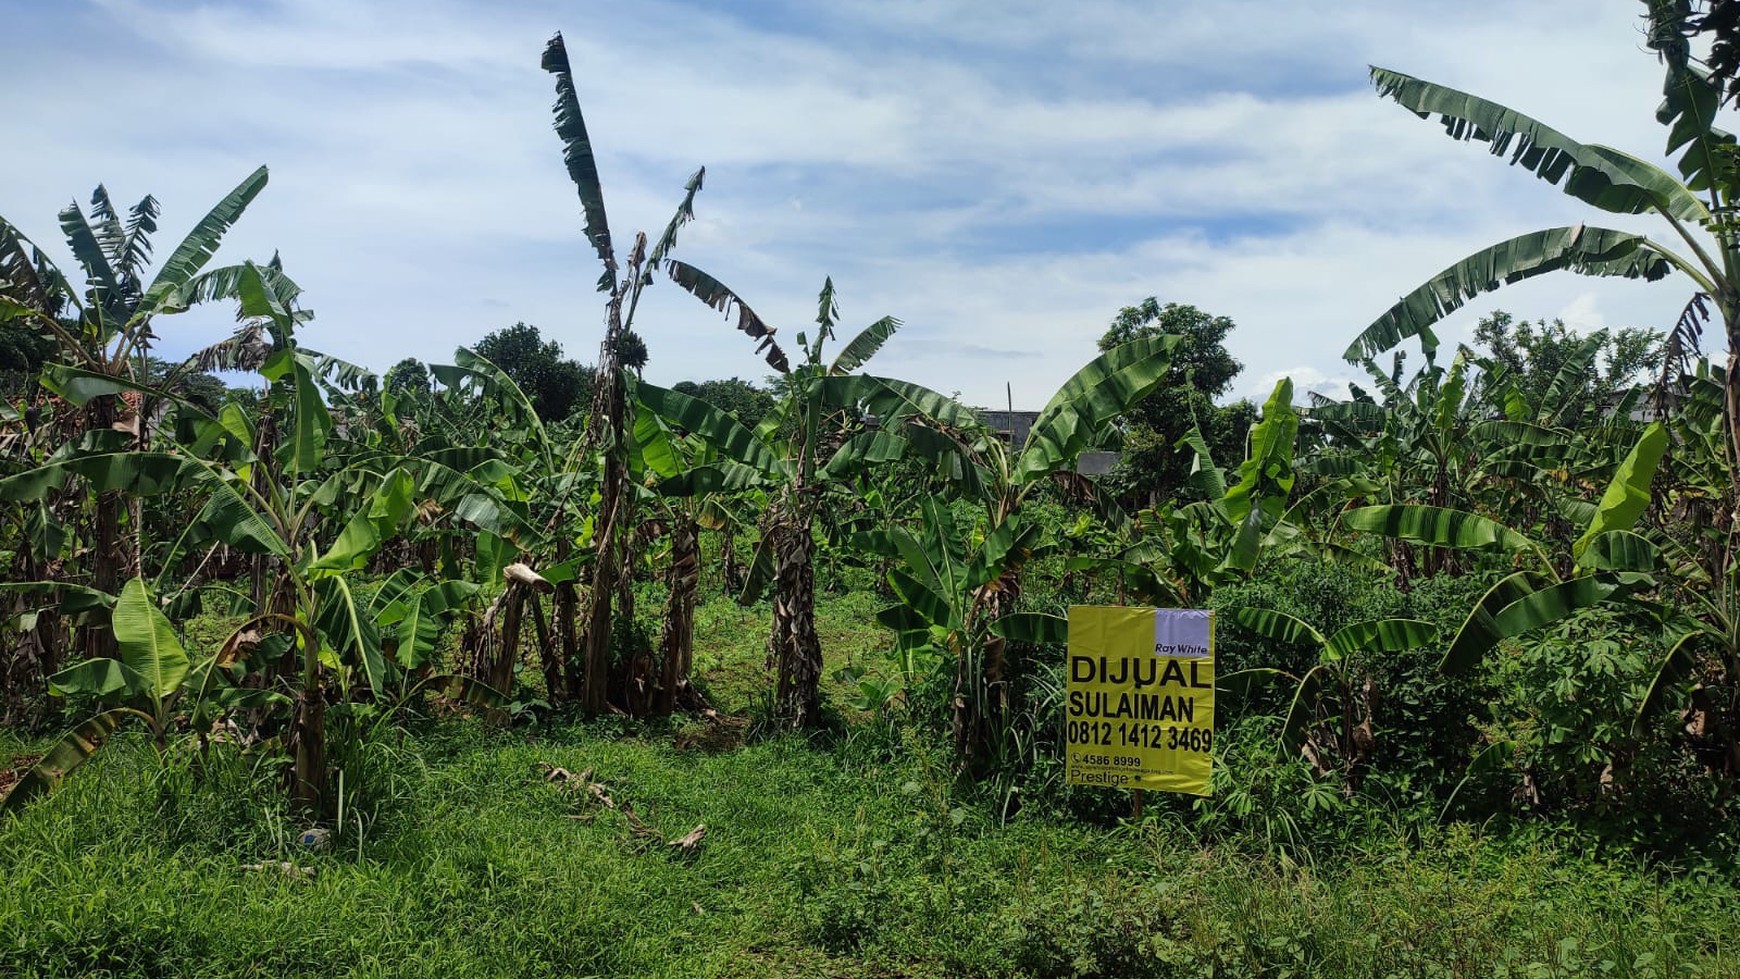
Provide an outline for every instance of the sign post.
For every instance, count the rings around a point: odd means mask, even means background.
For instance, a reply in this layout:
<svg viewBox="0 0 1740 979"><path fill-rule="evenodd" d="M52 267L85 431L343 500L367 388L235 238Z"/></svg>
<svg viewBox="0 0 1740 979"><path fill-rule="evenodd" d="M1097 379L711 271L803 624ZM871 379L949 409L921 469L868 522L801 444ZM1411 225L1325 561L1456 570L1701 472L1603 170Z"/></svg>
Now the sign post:
<svg viewBox="0 0 1740 979"><path fill-rule="evenodd" d="M1069 611L1068 676L1065 742L1067 784L1133 789L1133 808L1139 817L1143 789L1206 795L1210 794L1211 748L1213 735L1215 667L1212 612L1208 610L1164 609L1073 605Z"/></svg>

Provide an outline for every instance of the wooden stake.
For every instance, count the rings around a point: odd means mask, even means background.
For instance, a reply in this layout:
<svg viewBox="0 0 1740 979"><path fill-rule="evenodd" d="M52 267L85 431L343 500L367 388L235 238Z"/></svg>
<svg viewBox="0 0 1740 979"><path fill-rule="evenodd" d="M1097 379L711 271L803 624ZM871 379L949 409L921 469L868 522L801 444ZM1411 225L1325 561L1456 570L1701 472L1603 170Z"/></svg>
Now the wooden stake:
<svg viewBox="0 0 1740 979"><path fill-rule="evenodd" d="M1142 789L1137 788L1132 790L1132 820L1136 822L1140 822L1143 814L1144 794Z"/></svg>

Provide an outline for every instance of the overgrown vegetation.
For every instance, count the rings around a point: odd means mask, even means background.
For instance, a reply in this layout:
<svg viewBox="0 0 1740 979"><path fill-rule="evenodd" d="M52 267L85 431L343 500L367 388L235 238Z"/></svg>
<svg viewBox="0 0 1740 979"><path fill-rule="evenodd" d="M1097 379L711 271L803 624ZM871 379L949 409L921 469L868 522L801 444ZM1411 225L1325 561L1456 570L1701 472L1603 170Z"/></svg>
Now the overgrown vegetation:
<svg viewBox="0 0 1740 979"><path fill-rule="evenodd" d="M0 898L0 968L15 976L296 974L374 975L905 976L1447 975L1726 976L1736 967L1732 879L1707 866L1654 877L1627 863L1576 856L1576 845L1546 832L1495 832L1470 823L1412 829L1345 811L1310 860L1269 849L1243 830L1201 834L1204 821L1166 813L1135 827L1054 808L1000 825L985 802L954 790L947 753L921 739L863 733L827 752L791 737L734 748L684 740L682 730L620 723L541 729L532 737L447 719L366 751L359 766L373 788L325 853L298 843L299 823L247 761L227 750L162 762L143 739L126 738L46 805L30 809L10 828L0 867L11 885ZM637 838L627 819L550 779L548 765L595 779L667 839L705 821L706 848L688 859Z"/></svg>
<svg viewBox="0 0 1740 979"><path fill-rule="evenodd" d="M1597 209L1662 216L1685 248L1583 225L1526 234L1460 261L1377 319L1347 350L1370 378L1337 401L1278 382L1262 406L1215 404L1239 368L1222 346L1231 320L1152 298L1126 309L1019 438L989 427L980 409L866 367L901 327L891 315L841 337L833 280L823 280L813 328L785 335L712 274L670 256L704 185L698 168L659 237L613 238L576 81L559 35L543 54L556 91L555 126L599 269L604 335L590 367L525 323L491 333L444 365L404 359L383 377L300 345L304 295L279 260L207 266L268 178L263 167L223 198L151 276L155 198L120 214L104 189L58 216L84 285L66 275L12 223L0 220L0 368L15 399L3 412L0 694L0 969L22 975L266 973L1033 975L1732 975L1740 758L1740 571L1733 560L1740 487L1740 246L1724 216L1740 176L1733 138L1710 125L1722 92L1685 51L1690 5L1650 0L1651 44L1666 64L1665 119L1681 176L1452 89L1374 68L1379 92L1522 165ZM1066 607L1077 602L1211 607L1221 612L1213 797L1156 799L1136 822L1119 796L1064 785L1060 749ZM1574 333L1496 312L1453 352L1431 332L1440 317L1504 283L1553 270L1655 279L1683 272L1697 290L1673 330ZM667 280L727 317L774 379L648 384L634 319L643 291ZM150 353L173 316L201 303L236 307L235 335L176 364ZM1122 445L1125 463L1099 482L1077 472L1084 451ZM1701 356L1702 330L1719 317L1731 343L1725 365ZM224 390L209 371L251 374L253 387ZM1425 356L1413 371L1396 346L1413 337Z"/></svg>

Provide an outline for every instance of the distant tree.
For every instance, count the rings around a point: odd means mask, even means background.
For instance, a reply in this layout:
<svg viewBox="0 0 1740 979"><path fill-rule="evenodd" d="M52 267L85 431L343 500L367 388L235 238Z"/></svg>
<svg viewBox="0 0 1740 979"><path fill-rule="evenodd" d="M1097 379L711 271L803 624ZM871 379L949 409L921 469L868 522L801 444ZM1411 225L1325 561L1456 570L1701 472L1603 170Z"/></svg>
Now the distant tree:
<svg viewBox="0 0 1740 979"><path fill-rule="evenodd" d="M7 322L0 324L0 392L12 398L24 394L34 385L35 377L44 363L56 353L58 346L52 338L43 335L21 323Z"/></svg>
<svg viewBox="0 0 1740 979"><path fill-rule="evenodd" d="M510 327L491 332L474 346L474 351L500 367L528 396L540 418L546 421L564 420L575 410L584 410L590 399L593 379L591 369L563 356L563 350L559 343L543 339L537 327L521 322Z"/></svg>
<svg viewBox="0 0 1740 979"><path fill-rule="evenodd" d="M1586 359L1584 383L1568 390L1577 403L1551 406L1560 417L1577 417L1590 405L1605 406L1627 389L1660 370L1664 338L1660 332L1643 328L1601 329L1585 335L1574 332L1560 320L1521 321L1499 309L1477 322L1473 343L1506 368L1529 404L1542 408L1550 387L1566 365L1580 358Z"/></svg>
<svg viewBox="0 0 1740 979"><path fill-rule="evenodd" d="M397 394L411 392L426 393L430 388L430 375L425 365L420 360L408 357L401 360L388 370L383 379L383 390Z"/></svg>
<svg viewBox="0 0 1740 979"><path fill-rule="evenodd" d="M235 403L240 405L249 406L255 405L260 398L262 392L259 388L244 386L227 386L224 393L224 402L229 403Z"/></svg>
<svg viewBox="0 0 1740 979"><path fill-rule="evenodd" d="M1125 433L1120 464L1106 478L1108 488L1121 495L1154 494L1163 499L1185 491L1193 459L1192 453L1178 450L1177 443L1195 423L1200 425L1216 459L1242 458L1245 438L1257 411L1248 401L1222 407L1214 399L1224 395L1243 366L1226 351L1223 341L1236 325L1229 317L1212 315L1188 304L1162 303L1150 296L1139 304L1121 309L1098 344L1105 351L1136 339L1170 333L1183 338L1172 353L1171 365L1161 384L1124 416Z"/></svg>
<svg viewBox="0 0 1740 979"><path fill-rule="evenodd" d="M172 393L214 414L220 410L228 399L228 389L224 382L210 373L186 370L182 363L163 360L155 357L149 357L147 363L147 381L151 384L165 387Z"/></svg>
<svg viewBox="0 0 1740 979"><path fill-rule="evenodd" d="M222 380L208 373L196 372L182 375L178 383L181 395L191 402L215 414L221 410L228 397L228 389Z"/></svg>
<svg viewBox="0 0 1740 979"><path fill-rule="evenodd" d="M677 383L673 389L680 393L699 398L730 413L747 426L756 426L777 403L773 394L737 377L700 382L686 381Z"/></svg>
<svg viewBox="0 0 1740 979"><path fill-rule="evenodd" d="M594 365L582 364L571 360L563 362L566 366L563 371L564 383L571 385L576 394L570 409L570 416L578 415L583 416L590 408L593 402L597 378L597 371Z"/></svg>

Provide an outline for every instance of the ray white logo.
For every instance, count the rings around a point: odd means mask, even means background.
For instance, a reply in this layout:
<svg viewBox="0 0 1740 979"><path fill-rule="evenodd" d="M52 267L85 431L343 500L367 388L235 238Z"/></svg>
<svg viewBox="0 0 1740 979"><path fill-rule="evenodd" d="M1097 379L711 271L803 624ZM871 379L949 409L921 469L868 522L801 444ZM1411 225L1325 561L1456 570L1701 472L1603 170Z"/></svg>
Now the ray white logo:
<svg viewBox="0 0 1740 979"><path fill-rule="evenodd" d="M1211 612L1207 610L1183 609L1156 609L1154 621L1154 654L1158 656L1188 658L1207 658L1210 654Z"/></svg>

